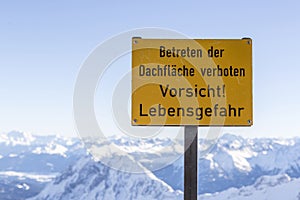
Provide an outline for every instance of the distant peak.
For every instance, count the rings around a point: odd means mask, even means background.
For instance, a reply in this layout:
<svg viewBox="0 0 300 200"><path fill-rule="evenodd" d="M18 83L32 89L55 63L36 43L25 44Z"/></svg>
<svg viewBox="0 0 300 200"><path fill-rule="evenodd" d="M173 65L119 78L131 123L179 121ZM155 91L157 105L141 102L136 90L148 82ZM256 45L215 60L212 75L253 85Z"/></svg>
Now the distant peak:
<svg viewBox="0 0 300 200"><path fill-rule="evenodd" d="M244 139L240 136L232 134L226 133L224 134L219 138L221 139L229 141L239 140L243 140Z"/></svg>
<svg viewBox="0 0 300 200"><path fill-rule="evenodd" d="M6 134L5 133L1 134L0 138L3 142L10 143L13 145L30 145L35 139L35 137L31 134L27 132L23 132L14 130L15 131L11 131Z"/></svg>

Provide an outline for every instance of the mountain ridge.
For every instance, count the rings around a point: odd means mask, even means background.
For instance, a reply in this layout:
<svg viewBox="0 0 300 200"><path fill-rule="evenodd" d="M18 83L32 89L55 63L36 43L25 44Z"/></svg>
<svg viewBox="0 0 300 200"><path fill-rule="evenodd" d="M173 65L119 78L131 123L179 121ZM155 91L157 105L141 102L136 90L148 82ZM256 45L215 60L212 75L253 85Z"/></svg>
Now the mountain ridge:
<svg viewBox="0 0 300 200"><path fill-rule="evenodd" d="M250 187L256 183L256 181L265 176L275 176L285 174L291 178L291 182L300 178L300 140L298 137L290 138L246 138L230 134L224 134L216 141L199 138L198 184L199 182L198 191L199 195L220 193L235 188L238 190L244 187ZM4 191L0 195L1 200L6 195L12 196L6 200L15 199L13 194L21 194L25 197L31 197L37 194L44 188L55 180L54 175L63 176L68 166L76 165L77 161L88 155L85 148L86 144L83 144L79 138L65 138L57 135L47 136L32 135L28 133L21 133L14 131L15 132L0 135L0 174L2 181L0 179L0 185L3 185ZM118 174L110 170L120 169L122 171L117 175L124 176L122 173L138 171L145 174L144 171L151 171L151 176L145 179L154 181L159 185L166 184L166 188L171 187L172 191L172 195L182 193L183 189L183 140L173 140L169 138L164 139L158 138L142 139L117 136L119 137L110 137L108 142L99 142L89 141L101 152L108 152L105 148L111 149L104 145L116 145L123 154L126 163L136 163L132 166L118 163L110 157L121 156L112 151L108 154L103 154L104 157L96 162L106 161L101 164L101 168L106 168L115 164L116 168L106 171L113 174ZM207 154L202 153L207 147L211 147Z"/></svg>

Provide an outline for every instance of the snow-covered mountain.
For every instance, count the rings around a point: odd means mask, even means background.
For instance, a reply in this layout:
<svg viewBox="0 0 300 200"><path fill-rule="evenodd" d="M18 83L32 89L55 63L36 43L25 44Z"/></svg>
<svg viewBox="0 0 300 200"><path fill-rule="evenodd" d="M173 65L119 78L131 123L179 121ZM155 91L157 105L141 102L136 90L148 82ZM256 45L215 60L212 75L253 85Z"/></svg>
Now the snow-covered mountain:
<svg viewBox="0 0 300 200"><path fill-rule="evenodd" d="M86 154L82 144L79 140L57 136L34 136L29 133L26 133L18 131L12 131L12 132L0 134L0 200L18 200L33 196L37 194L45 187L47 183L51 181L60 173L71 164L75 163L78 158Z"/></svg>
<svg viewBox="0 0 300 200"><path fill-rule="evenodd" d="M102 199L108 199L113 200L117 199L128 200L142 199L149 200L171 200L182 199L182 192L178 191L174 191L171 187L156 177L148 170L129 156L123 155L120 156L116 155L111 159L116 165L120 165L127 169L129 165L135 168L139 168L144 172L137 174L119 171L106 166L98 162L93 161L90 157L83 158L59 176L52 182L36 197L31 200L54 200L67 199L71 200Z"/></svg>
<svg viewBox="0 0 300 200"><path fill-rule="evenodd" d="M114 137L108 138L109 142L99 142L91 141L91 145L95 147L102 158L97 162L87 159L86 147L90 146L88 141L84 146L80 139L72 138L65 138L58 136L35 136L28 133L13 131L13 132L0 134L0 200L24 199L36 195L43 190L39 197L47 197L47 188L56 189L49 197L58 198L59 195L71 197L79 191L97 195L109 195L103 197L113 199L111 195L130 193L131 194L136 186L138 194L147 194L150 200L156 195L162 198L166 198L170 195L175 198L183 195L178 191L183 191L183 142L179 140L152 138L154 139L135 139L123 137ZM263 177L270 177L276 179L281 176L289 177L289 181L282 184L291 185L298 183L300 176L300 138L285 139L271 138L249 139L234 135L226 134L219 138L216 142L199 138L198 184L198 194L208 198L217 197L219 193L226 192L229 196L234 190L240 193L243 188L253 188ZM125 153L120 155L101 153L109 151L108 143L115 145ZM145 193L143 187L161 189L160 194ZM202 154L203 149L213 144L213 148L206 154ZM85 185L94 185L90 181L95 179L95 185L84 188L79 181L85 181ZM118 184L122 181L128 183L131 187ZM268 184L266 191L273 191L269 187L274 187ZM98 171L102 173L99 177L94 174ZM130 173L132 172L141 172L142 174ZM120 192L115 192L121 186ZM86 196L92 199L94 196ZM107 184L112 187L106 188ZM253 190L253 194L258 193ZM112 165L116 167L107 167ZM104 190L105 194L100 192ZM278 190L282 189L278 186Z"/></svg>
<svg viewBox="0 0 300 200"><path fill-rule="evenodd" d="M34 136L28 133L13 131L12 132L0 134L0 189L0 200L23 199L34 196L40 192L44 187L69 166L73 166L80 158L84 157L88 154L81 141L77 138L65 138L58 136ZM156 168L155 163L166 162L166 158L171 158L170 163L181 154L181 149L176 149L179 145L169 145L170 139L160 140L162 139L136 140L128 140L127 138L115 137L111 137L112 142L130 155L132 160L136 161L143 164L143 168L135 167L136 171L144 172L146 170L145 165L149 169ZM103 148L106 143L99 143L96 148ZM123 171L129 171L133 169L131 164L127 169L123 169ZM107 156L106 160L113 162L112 158ZM165 150L162 153L161 149ZM136 175L134 177L141 177ZM123 166L129 166L127 164ZM156 178L160 183L160 180ZM167 188L170 189L169 185Z"/></svg>
<svg viewBox="0 0 300 200"><path fill-rule="evenodd" d="M208 200L254 200L252 199L261 200L300 200L300 179L292 179L286 174L281 175L269 176L263 176L257 179L254 184L250 186L246 186L238 189L236 188L231 188L225 191L218 193L212 194L208 194L200 195L197 199Z"/></svg>
<svg viewBox="0 0 300 200"><path fill-rule="evenodd" d="M219 192L227 189L233 187L239 188L245 186L254 184L259 177L269 175L269 176L281 174L286 174L293 178L300 178L300 142L299 138L287 139L270 138L250 139L246 139L239 136L225 134L220 138L208 154L199 157L198 166L198 194ZM169 172L173 172L180 176L180 180L183 180L183 157L172 164L163 169L154 172L157 176L176 189L183 190L183 183L175 181L173 175ZM201 155L201 148L211 141L203 140L199 140L199 155Z"/></svg>

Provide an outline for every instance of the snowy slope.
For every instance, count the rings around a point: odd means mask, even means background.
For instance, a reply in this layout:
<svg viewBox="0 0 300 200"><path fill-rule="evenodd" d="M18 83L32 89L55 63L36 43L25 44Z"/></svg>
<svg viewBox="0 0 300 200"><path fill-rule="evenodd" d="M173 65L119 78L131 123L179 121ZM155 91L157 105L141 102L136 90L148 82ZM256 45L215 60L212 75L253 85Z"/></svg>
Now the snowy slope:
<svg viewBox="0 0 300 200"><path fill-rule="evenodd" d="M127 200L138 200L142 199L149 200L171 200L182 199L182 193L178 191L175 191L169 186L162 181L156 178L152 173L136 162L129 156L123 156L125 155L117 156L111 159L120 164L125 166L131 166L138 167L144 170L144 173L136 174L123 172L115 170L104 165L99 162L96 162L87 157L80 160L73 166L59 176L42 191L37 197L33 198L35 200L50 200L67 199L85 200L87 199L92 200L101 199L120 200L118 199Z"/></svg>
<svg viewBox="0 0 300 200"><path fill-rule="evenodd" d="M264 176L259 178L253 185L240 188L240 189L235 188L231 188L225 191L219 193L213 194L207 194L199 196L198 199L207 200L248 200L284 200L300 200L300 179L296 179L292 180L288 175L282 174L284 175L268 176Z"/></svg>

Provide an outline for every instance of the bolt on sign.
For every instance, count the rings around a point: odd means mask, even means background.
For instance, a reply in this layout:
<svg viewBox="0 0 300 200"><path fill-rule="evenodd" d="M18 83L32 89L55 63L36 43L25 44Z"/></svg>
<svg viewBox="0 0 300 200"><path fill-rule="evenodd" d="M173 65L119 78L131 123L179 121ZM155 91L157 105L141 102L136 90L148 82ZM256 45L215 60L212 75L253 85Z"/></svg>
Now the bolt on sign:
<svg viewBox="0 0 300 200"><path fill-rule="evenodd" d="M132 125L170 125L179 126L186 125L209 126L251 126L253 122L252 95L252 41L250 38L238 39L152 39L132 38Z"/></svg>

